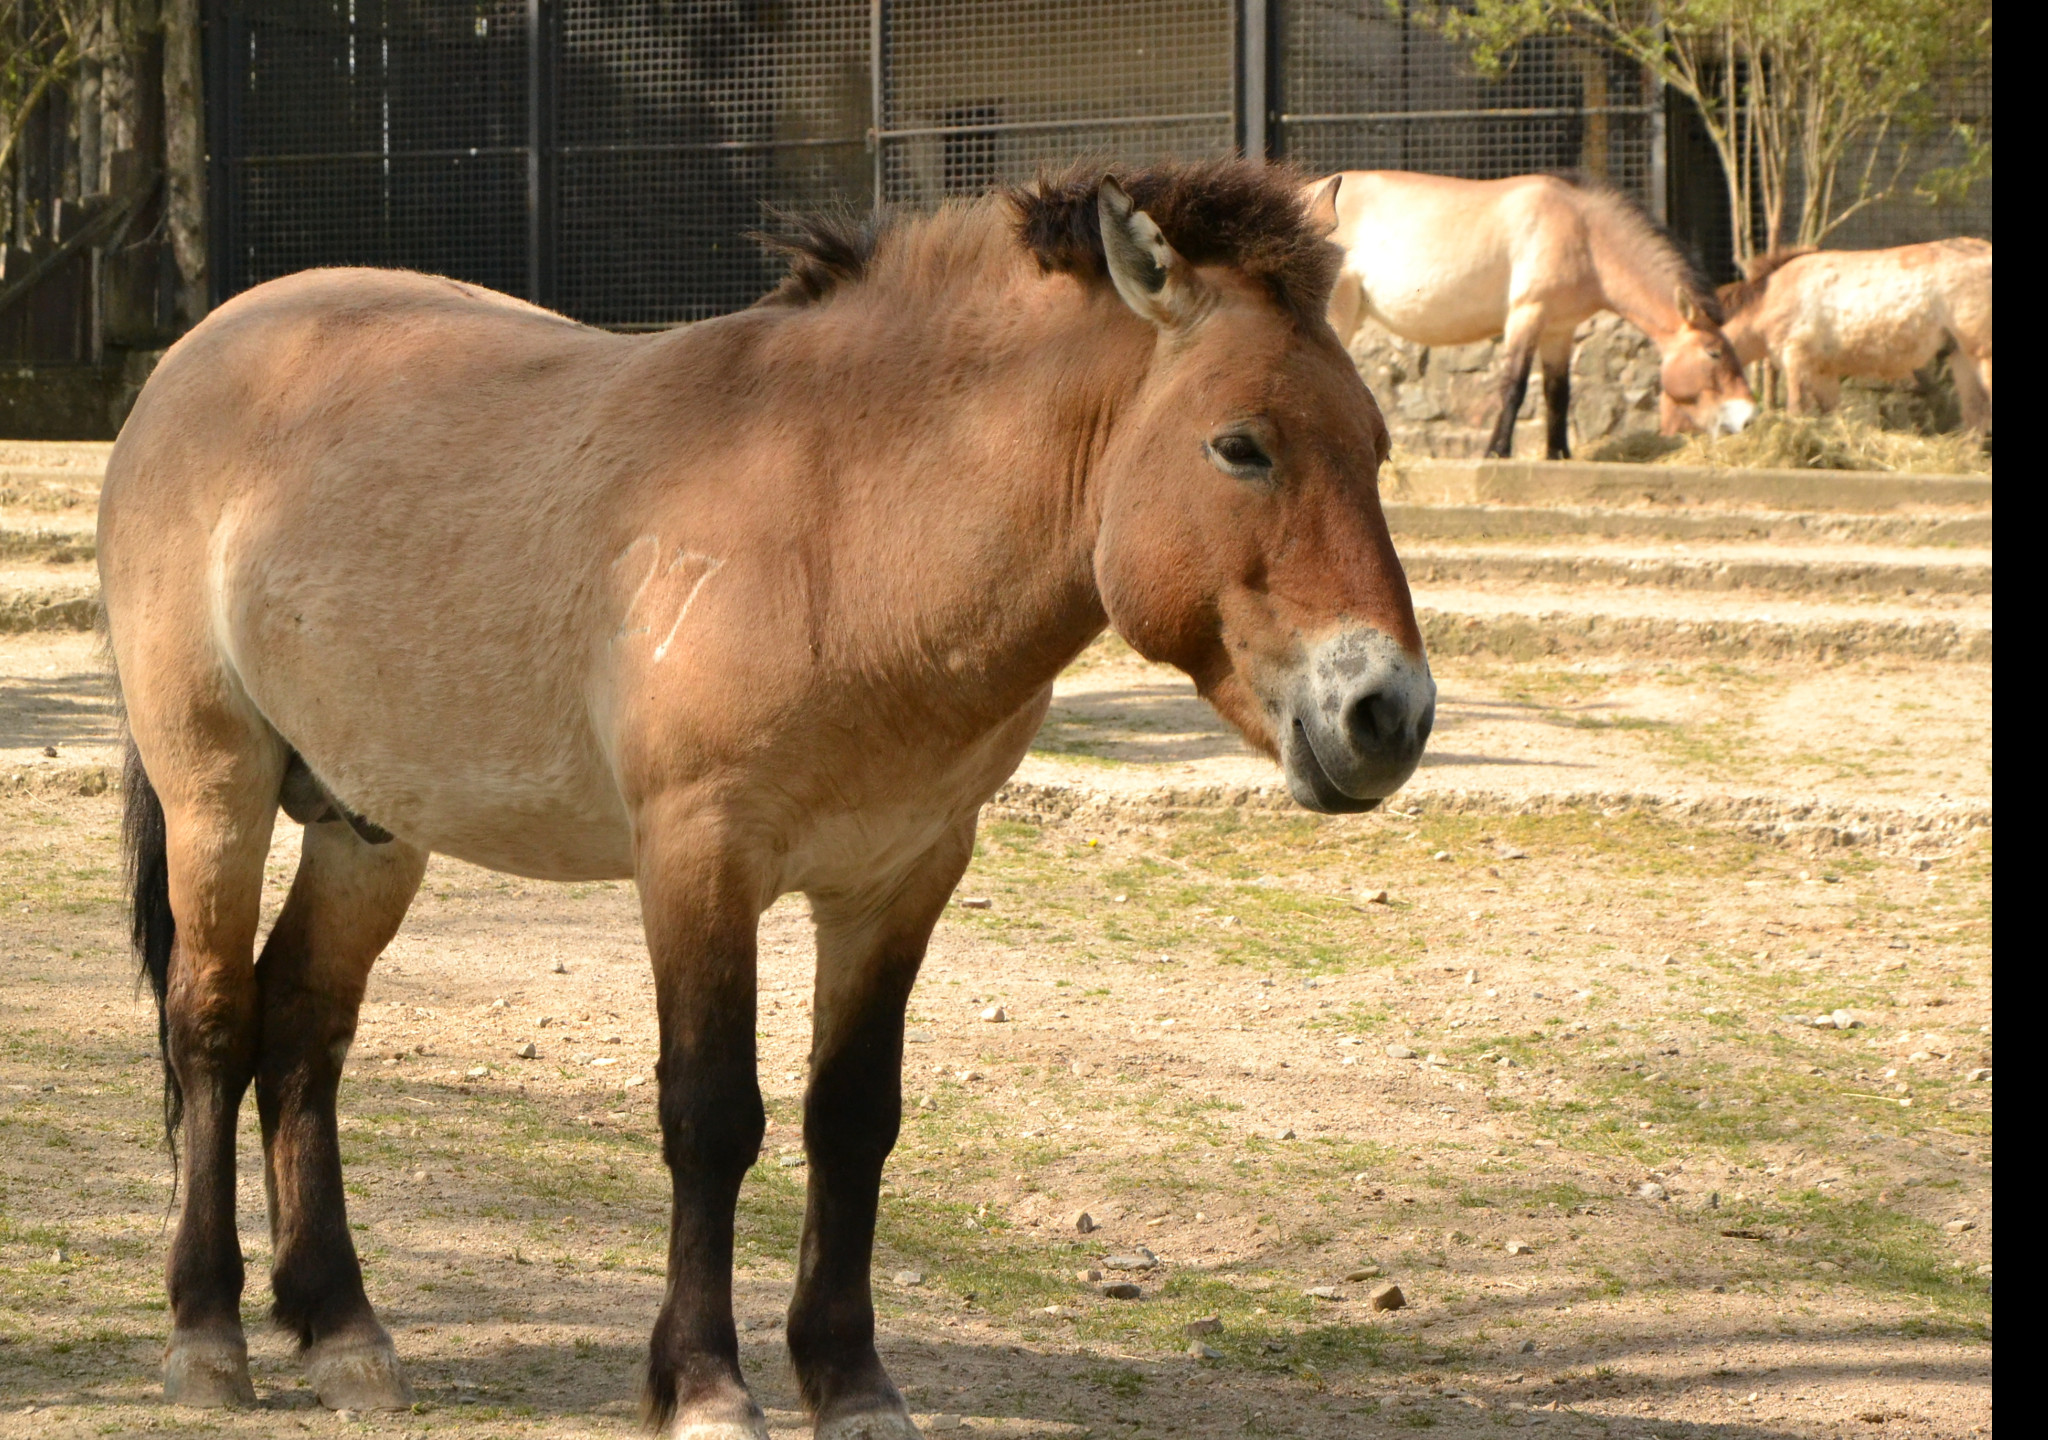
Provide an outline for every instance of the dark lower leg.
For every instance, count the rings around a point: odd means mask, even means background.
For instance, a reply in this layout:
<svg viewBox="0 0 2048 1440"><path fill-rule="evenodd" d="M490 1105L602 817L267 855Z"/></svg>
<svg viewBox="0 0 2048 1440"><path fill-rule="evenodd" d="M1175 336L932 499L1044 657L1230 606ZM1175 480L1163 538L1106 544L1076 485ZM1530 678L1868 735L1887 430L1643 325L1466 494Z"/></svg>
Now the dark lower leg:
<svg viewBox="0 0 2048 1440"><path fill-rule="evenodd" d="M742 1007L744 1034L739 1014L721 1014L728 1036L714 1038L700 1033L679 1044L666 1042L658 1070L665 1156L672 1175L672 1211L667 1290L651 1339L648 1386L649 1417L659 1426L680 1414L701 1422L755 1423L760 1416L740 1373L731 1286L735 1206L744 1175L758 1157L766 1119L755 1075L752 991L724 1003Z"/></svg>
<svg viewBox="0 0 2048 1440"><path fill-rule="evenodd" d="M1547 429L1547 459L1569 459L1570 372L1568 366L1553 366L1546 364L1543 371Z"/></svg>
<svg viewBox="0 0 2048 1440"><path fill-rule="evenodd" d="M181 954L173 958L173 990L167 1001L169 1055L183 1095L181 1178L184 1202L167 1261L167 1287L173 1334L166 1357L166 1393L173 1401L202 1405L253 1403L239 1311L245 1273L235 1223L236 1132L239 1106L249 1083L255 1056L256 1017L253 990L245 967L237 974L225 965L211 973L191 974Z"/></svg>
<svg viewBox="0 0 2048 1440"><path fill-rule="evenodd" d="M300 871L256 969L262 1008L262 1047L256 1076L265 1148L273 1243L274 1318L297 1337L307 1354L309 1375L322 1401L334 1408L388 1408L410 1403L411 1396L388 1337L369 1304L347 1220L337 1129L337 1091L371 964L399 925L424 867L424 856L400 845L371 847L338 822L308 826L303 838Z"/></svg>
<svg viewBox="0 0 2048 1440"><path fill-rule="evenodd" d="M881 1172L898 1134L901 1116L900 1069L904 1011L914 959L902 986L875 998L868 1012L847 1024L830 1053L815 1054L805 1110L805 1139L809 1159L807 1203L797 1279L789 1316L788 1339L805 1401L814 1413L829 1414L842 1407L899 1408L902 1402L875 1353L870 1272Z"/></svg>
<svg viewBox="0 0 2048 1440"><path fill-rule="evenodd" d="M805 1141L809 1159L807 1209L788 1330L792 1359L807 1406L816 1415L819 1438L915 1436L903 1401L877 1356L870 1276L881 1173L898 1134L901 1116L901 1064L905 1008L931 932L972 851L973 826L964 824L926 857L916 872L878 898L812 896L820 935L814 1037L805 1115Z"/></svg>
<svg viewBox="0 0 2048 1440"><path fill-rule="evenodd" d="M1505 458L1511 455L1516 424L1526 396L1533 355L1527 349L1509 352L1501 385L1502 406L1485 454L1490 457Z"/></svg>

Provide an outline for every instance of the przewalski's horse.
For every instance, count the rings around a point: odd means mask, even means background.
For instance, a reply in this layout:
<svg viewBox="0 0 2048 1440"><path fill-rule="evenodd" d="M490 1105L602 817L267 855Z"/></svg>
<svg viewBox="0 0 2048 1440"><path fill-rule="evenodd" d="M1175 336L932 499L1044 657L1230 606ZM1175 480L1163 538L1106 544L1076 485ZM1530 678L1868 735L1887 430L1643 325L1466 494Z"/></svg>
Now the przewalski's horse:
<svg viewBox="0 0 2048 1440"><path fill-rule="evenodd" d="M1549 458L1567 458L1571 352L1576 327L1601 309L1612 310L1648 334L1661 353L1661 429L1668 435L1689 427L1711 433L1740 431L1755 412L1754 399L1733 351L1719 331L1715 300L1675 245L1625 197L1600 185L1540 174L1485 181L1394 171L1342 172L1336 240L1346 254L1331 300L1331 323L1346 346L1369 317L1404 339L1427 346L1459 345L1504 336L1501 407L1486 454L1508 456L1533 361L1542 361Z"/></svg>
<svg viewBox="0 0 2048 1440"><path fill-rule="evenodd" d="M805 892L817 925L815 1031L805 1109L808 1200L787 1337L820 1436L915 1435L874 1347L869 1268L881 1168L898 1132L904 1009L933 927L969 859L978 812L1032 743L1059 671L1108 624L1145 656L1181 667L1316 811L1368 811L1411 775L1432 723L1435 687L1375 488L1387 431L1324 315L1337 261L1330 193L1312 210L1290 171L1220 161L1106 178L1079 172L867 235L816 224L796 242L790 279L754 309L649 337L608 334L475 287L403 272L315 271L264 285L226 304L166 355L110 457L98 533L107 622L133 740L128 795L138 942L161 1001L169 1104L181 1107L183 1208L169 1256L168 1394L199 1405L249 1401L234 1211L235 1112L253 1079L263 1128L278 1320L300 1339L319 1398L337 1408L403 1404L400 1364L366 1297L345 1214L335 1123L337 1086L372 962L398 928L432 851L534 878L636 880L658 993L660 1123L674 1187L668 1287L650 1340L649 1409L670 1435L722 1440L766 1435L739 1368L730 1283L735 1195L764 1135L755 1057L757 917L780 893ZM279 806L305 824L300 869L259 957L254 954L265 857Z"/></svg>
<svg viewBox="0 0 2048 1440"><path fill-rule="evenodd" d="M1992 423L1992 245L1978 238L1955 238L1891 248L1861 251L1778 250L1751 261L1746 279L1720 288L1728 336L1745 364L1769 356L1786 377L1788 407L1795 411L1829 412L1838 404L1842 378L1903 379L1933 360L1945 342L1955 341L1951 365L1966 430L1989 431Z"/></svg>

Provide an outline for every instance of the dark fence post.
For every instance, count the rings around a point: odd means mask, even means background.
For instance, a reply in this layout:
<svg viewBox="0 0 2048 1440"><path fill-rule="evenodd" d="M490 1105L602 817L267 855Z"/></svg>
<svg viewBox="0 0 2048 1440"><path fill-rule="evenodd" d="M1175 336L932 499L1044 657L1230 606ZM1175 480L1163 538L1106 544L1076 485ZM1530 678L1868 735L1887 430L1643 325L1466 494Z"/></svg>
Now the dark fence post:
<svg viewBox="0 0 2048 1440"><path fill-rule="evenodd" d="M234 294L242 271L238 262L240 202L235 190L237 175L234 163L240 144L240 81L246 41L238 15L228 0L205 0L201 13L203 108L206 155L206 195L208 259L206 274L209 308L218 307Z"/></svg>
<svg viewBox="0 0 2048 1440"><path fill-rule="evenodd" d="M557 36L552 21L555 7L551 0L527 0L528 40L527 153L527 240L528 296L535 304L553 307L556 293L554 254L556 230L552 157Z"/></svg>
<svg viewBox="0 0 2048 1440"><path fill-rule="evenodd" d="M1272 14L1268 0L1239 0L1239 44L1237 137L1241 154L1253 158L1272 158L1272 143L1269 123L1272 107L1273 48L1272 43Z"/></svg>
<svg viewBox="0 0 2048 1440"><path fill-rule="evenodd" d="M871 112L868 141L873 163L873 206L878 214L884 206L886 195L886 151L884 137L887 121L887 31L886 0L870 0L870 26Z"/></svg>

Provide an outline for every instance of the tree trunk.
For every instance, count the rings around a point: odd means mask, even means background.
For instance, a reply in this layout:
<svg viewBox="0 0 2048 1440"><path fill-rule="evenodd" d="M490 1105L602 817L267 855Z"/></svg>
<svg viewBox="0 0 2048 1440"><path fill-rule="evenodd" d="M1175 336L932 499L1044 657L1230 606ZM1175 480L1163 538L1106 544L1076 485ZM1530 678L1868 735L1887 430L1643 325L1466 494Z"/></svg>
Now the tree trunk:
<svg viewBox="0 0 2048 1440"><path fill-rule="evenodd" d="M199 0L163 0L166 218L177 269L176 317L180 331L197 323L208 311L210 290L206 227L206 152L204 132Z"/></svg>

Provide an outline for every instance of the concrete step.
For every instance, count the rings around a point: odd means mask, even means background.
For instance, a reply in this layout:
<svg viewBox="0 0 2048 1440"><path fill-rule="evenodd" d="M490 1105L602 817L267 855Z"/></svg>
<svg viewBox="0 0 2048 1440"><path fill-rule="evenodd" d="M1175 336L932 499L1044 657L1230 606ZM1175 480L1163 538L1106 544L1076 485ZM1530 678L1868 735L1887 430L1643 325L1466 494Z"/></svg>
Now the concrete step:
<svg viewBox="0 0 2048 1440"><path fill-rule="evenodd" d="M1386 499L1434 505L1589 505L1610 508L1670 507L1877 514L1989 513L1992 502L1992 480L1987 476L1938 476L1872 472L1745 469L1566 461L1401 459L1384 467L1380 487Z"/></svg>
<svg viewBox="0 0 2048 1440"><path fill-rule="evenodd" d="M1990 514L1930 515L1866 515L1811 511L1689 510L1662 508L1617 509L1564 505L1433 504L1384 499L1383 509L1398 546L1417 540L1529 540L1572 537L1700 542L1851 543L1898 546L1989 546L1993 540Z"/></svg>
<svg viewBox="0 0 2048 1440"><path fill-rule="evenodd" d="M96 627L98 604L97 574L90 567L76 566L63 569L0 570L0 634L40 631L88 631Z"/></svg>
<svg viewBox="0 0 2048 1440"><path fill-rule="evenodd" d="M1799 659L1828 664L1881 656L1944 661L1990 662L1992 653L1990 605L1966 603L1937 611L1905 605L1824 603L1708 593L1607 588L1594 594L1540 584L1503 592L1418 586L1415 595L1419 624L1433 657L1486 656L1508 660L1607 655L1674 658Z"/></svg>
<svg viewBox="0 0 2048 1440"><path fill-rule="evenodd" d="M1675 543L1652 547L1619 545L1590 540L1544 546L1489 544L1402 543L1399 552L1412 585L1493 588L1539 584L1722 591L1758 591L1812 597L1990 595L1992 586L1991 552L1986 549L1934 551L1863 546L1793 546Z"/></svg>

